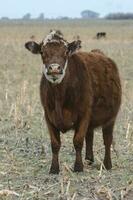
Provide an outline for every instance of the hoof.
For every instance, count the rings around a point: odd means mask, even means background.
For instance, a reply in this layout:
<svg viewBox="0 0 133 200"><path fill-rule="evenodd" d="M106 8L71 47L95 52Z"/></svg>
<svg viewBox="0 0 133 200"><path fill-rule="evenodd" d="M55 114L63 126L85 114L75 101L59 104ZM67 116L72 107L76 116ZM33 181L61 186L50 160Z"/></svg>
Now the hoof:
<svg viewBox="0 0 133 200"><path fill-rule="evenodd" d="M112 168L112 164L111 161L108 161L104 160L104 165L106 169L106 170L110 170Z"/></svg>
<svg viewBox="0 0 133 200"><path fill-rule="evenodd" d="M83 172L83 164L75 164L74 167L74 172Z"/></svg>
<svg viewBox="0 0 133 200"><path fill-rule="evenodd" d="M49 173L50 174L59 174L60 170L59 171L59 167L55 168L57 167L51 167Z"/></svg>
<svg viewBox="0 0 133 200"><path fill-rule="evenodd" d="M92 165L94 162L94 158L91 158L85 157L85 161L86 160L88 165Z"/></svg>

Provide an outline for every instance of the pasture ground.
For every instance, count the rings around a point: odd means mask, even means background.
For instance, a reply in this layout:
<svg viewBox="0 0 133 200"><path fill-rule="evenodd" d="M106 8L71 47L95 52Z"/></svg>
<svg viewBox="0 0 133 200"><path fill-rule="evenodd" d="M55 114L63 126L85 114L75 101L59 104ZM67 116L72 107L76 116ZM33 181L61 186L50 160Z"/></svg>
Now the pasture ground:
<svg viewBox="0 0 133 200"><path fill-rule="evenodd" d="M23 22L4 23L0 22L0 199L5 200L44 200L48 199L55 200L133 200L133 105L133 21L106 21L102 20L96 21L70 20L62 21L60 20L56 21L34 22L27 23ZM120 72L122 83L123 93L121 109L118 116L114 134L114 144L112 148L112 157L113 167L111 171L102 170L102 162L104 155L104 148L102 138L101 130L97 129L95 133L94 150L95 160L95 164L89 167L85 161L84 172L77 174L72 172L75 154L72 142L73 132L62 135L62 147L60 153L60 161L61 171L59 175L49 175L49 169L51 161L51 152L49 136L43 116L43 111L40 103L39 92L39 84L42 72L40 56L34 56L24 48L24 43L34 34L36 41L40 41L51 30L49 29L60 29L64 34L65 38L72 41L78 34L82 41L82 50L89 51L95 48L99 48L109 56L114 59L118 66ZM95 40L96 33L102 31L107 32L107 39ZM84 157L84 148L83 150L83 159Z"/></svg>

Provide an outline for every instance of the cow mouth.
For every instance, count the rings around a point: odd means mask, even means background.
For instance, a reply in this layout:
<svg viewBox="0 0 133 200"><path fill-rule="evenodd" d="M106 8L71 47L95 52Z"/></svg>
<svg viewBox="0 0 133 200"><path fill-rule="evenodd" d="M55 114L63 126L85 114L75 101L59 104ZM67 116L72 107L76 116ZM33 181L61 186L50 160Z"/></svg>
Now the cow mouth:
<svg viewBox="0 0 133 200"><path fill-rule="evenodd" d="M59 82L57 81L60 80L62 78L63 74L64 73L51 73L53 74L48 74L49 78L49 80L50 78L53 83Z"/></svg>
<svg viewBox="0 0 133 200"><path fill-rule="evenodd" d="M59 76L63 74L63 71L59 72L53 72L51 73L47 72L47 75L55 77L53 76Z"/></svg>

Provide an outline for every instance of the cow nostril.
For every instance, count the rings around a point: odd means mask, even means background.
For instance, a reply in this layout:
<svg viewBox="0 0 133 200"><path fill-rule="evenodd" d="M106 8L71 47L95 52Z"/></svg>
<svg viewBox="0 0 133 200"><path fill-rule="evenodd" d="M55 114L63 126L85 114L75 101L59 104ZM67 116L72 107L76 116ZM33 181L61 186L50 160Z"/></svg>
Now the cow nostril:
<svg viewBox="0 0 133 200"><path fill-rule="evenodd" d="M51 71L52 70L52 66L49 66L49 70Z"/></svg>
<svg viewBox="0 0 133 200"><path fill-rule="evenodd" d="M61 70L61 66L58 66L57 70L58 68L59 72Z"/></svg>

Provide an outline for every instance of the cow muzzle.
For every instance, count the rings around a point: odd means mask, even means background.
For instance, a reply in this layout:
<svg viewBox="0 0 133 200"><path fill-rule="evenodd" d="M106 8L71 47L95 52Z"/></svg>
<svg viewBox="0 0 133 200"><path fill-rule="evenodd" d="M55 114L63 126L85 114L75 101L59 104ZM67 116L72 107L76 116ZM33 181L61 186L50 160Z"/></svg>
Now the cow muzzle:
<svg viewBox="0 0 133 200"><path fill-rule="evenodd" d="M58 64L57 63L53 63L49 65L46 67L45 63L44 66L43 71L45 76L48 81L54 84L58 84L61 83L65 75L66 70L67 66L68 60L66 60L64 67L62 67Z"/></svg>
<svg viewBox="0 0 133 200"><path fill-rule="evenodd" d="M50 64L47 69L47 75L58 75L63 74L63 70L59 64L55 63L51 64Z"/></svg>

